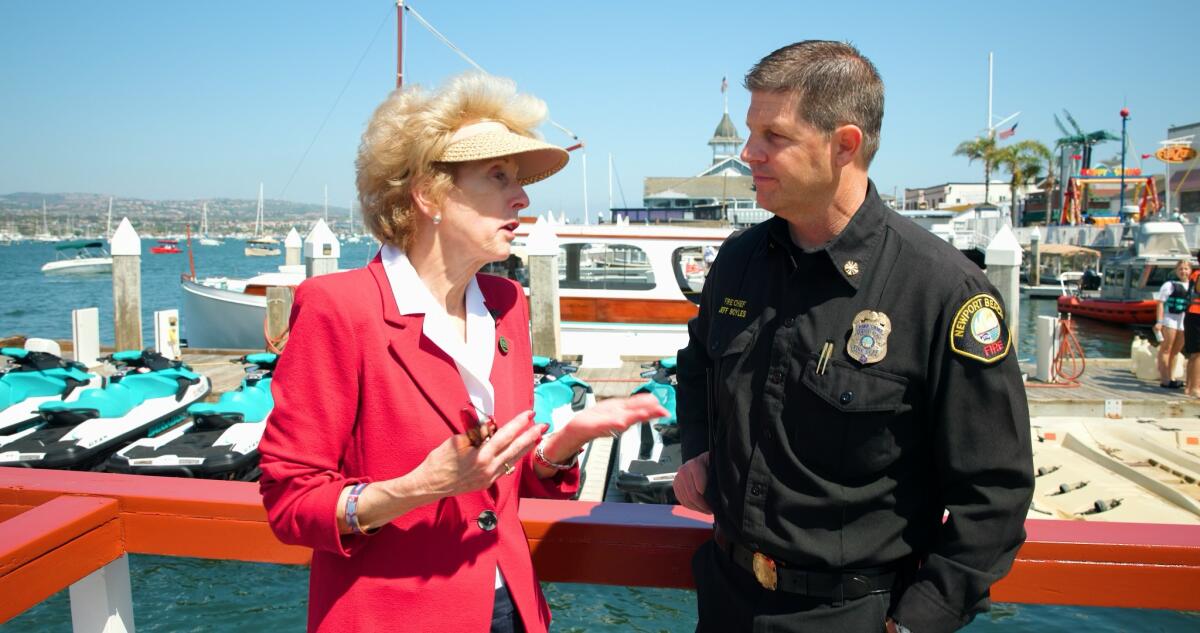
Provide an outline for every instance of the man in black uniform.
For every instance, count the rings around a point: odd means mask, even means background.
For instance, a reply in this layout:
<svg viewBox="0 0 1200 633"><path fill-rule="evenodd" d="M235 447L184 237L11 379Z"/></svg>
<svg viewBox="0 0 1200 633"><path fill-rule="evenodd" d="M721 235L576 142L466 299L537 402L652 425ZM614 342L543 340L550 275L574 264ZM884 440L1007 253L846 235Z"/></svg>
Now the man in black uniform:
<svg viewBox="0 0 1200 633"><path fill-rule="evenodd" d="M714 515L715 534L693 559L699 606L699 631L905 631L935 633L957 630L988 607L989 587L1006 574L1024 537L1023 525L1034 482L1026 399L1002 305L984 275L956 250L884 206L866 172L878 145L884 90L874 65L848 44L808 40L780 49L759 62L745 78L752 97L747 119L750 135L741 157L752 169L759 204L777 217L733 235L725 242L705 282L699 314L689 325L690 343L678 355L678 414L685 462L673 485L682 505Z"/></svg>

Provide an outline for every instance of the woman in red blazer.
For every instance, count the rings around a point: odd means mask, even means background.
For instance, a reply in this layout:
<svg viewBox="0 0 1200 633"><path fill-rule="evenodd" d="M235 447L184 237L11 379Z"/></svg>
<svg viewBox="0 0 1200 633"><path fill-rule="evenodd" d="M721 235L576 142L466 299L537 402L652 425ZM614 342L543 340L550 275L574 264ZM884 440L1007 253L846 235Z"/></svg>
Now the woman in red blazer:
<svg viewBox="0 0 1200 633"><path fill-rule="evenodd" d="M508 258L519 211L529 204L523 186L554 174L567 163L566 151L535 139L533 130L546 114L543 102L516 92L511 82L480 74L460 75L432 95L413 88L395 92L377 109L364 135L358 157L358 186L366 223L383 244L380 254L364 268L309 279L296 290L289 342L274 373L275 408L261 443L261 490L272 528L282 542L312 547L308 628L313 631L547 631L551 615L534 573L518 509L520 496L569 498L580 480L576 456L585 442L666 413L651 396L605 401L578 414L563 430L542 438L546 426L532 424L532 367L527 303L521 287L513 281L477 273L484 265Z"/></svg>

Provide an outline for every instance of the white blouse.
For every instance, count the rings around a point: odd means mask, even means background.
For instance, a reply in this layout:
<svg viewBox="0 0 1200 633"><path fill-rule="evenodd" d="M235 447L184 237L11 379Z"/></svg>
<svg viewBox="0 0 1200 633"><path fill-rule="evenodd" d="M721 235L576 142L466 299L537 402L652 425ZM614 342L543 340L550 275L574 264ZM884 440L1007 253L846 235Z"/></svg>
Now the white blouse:
<svg viewBox="0 0 1200 633"><path fill-rule="evenodd" d="M454 360L472 403L477 410L490 416L494 415L494 390L490 380L495 351L495 321L486 308L484 297L474 276L465 291L466 313L466 342L461 339L449 315L421 279L405 254L393 245L384 245L381 250L381 259L401 315L424 314L422 333ZM504 580L497 566L495 588L504 587Z"/></svg>

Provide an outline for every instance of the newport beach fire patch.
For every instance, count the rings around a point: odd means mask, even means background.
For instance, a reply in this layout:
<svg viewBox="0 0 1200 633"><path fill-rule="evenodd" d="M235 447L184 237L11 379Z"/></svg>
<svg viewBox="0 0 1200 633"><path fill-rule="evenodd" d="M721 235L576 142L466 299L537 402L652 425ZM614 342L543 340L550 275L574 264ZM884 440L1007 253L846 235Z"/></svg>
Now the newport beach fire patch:
<svg viewBox="0 0 1200 633"><path fill-rule="evenodd" d="M958 309L951 323L950 340L951 350L960 355L990 364L1003 359L1009 352L1011 343L1009 330L1004 321L1003 309L998 301L990 295L981 293L970 298Z"/></svg>

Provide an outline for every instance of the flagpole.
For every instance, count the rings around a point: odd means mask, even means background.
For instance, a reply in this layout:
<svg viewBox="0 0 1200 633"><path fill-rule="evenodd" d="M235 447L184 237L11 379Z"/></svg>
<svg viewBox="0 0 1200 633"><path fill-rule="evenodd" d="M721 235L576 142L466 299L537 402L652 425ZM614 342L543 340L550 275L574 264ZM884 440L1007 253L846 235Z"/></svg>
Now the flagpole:
<svg viewBox="0 0 1200 633"><path fill-rule="evenodd" d="M994 132L993 121L993 52L989 52L988 59L988 93L987 116L987 123L988 137L992 138Z"/></svg>
<svg viewBox="0 0 1200 633"><path fill-rule="evenodd" d="M1121 163L1120 188L1120 193L1118 215L1124 212L1125 188L1126 145L1126 134L1127 122L1130 113L1128 109L1123 107L1120 111L1120 115L1122 120L1122 140Z"/></svg>

